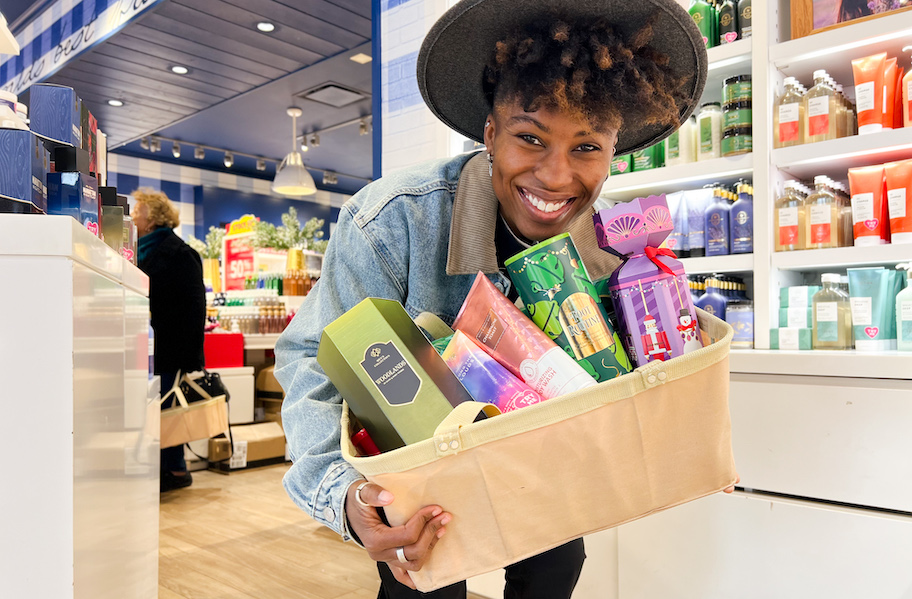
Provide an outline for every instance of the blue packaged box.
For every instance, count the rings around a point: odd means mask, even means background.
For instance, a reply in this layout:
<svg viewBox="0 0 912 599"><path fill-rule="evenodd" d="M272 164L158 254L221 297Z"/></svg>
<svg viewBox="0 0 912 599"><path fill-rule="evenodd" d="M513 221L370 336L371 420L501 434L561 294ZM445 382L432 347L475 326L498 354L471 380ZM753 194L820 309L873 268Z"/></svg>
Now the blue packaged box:
<svg viewBox="0 0 912 599"><path fill-rule="evenodd" d="M62 173L50 173L47 178L48 194L47 213L52 214L72 216L96 236L100 235L99 216L99 200L96 179L92 176L76 172L66 172Z"/></svg>
<svg viewBox="0 0 912 599"><path fill-rule="evenodd" d="M46 180L49 164L49 154L40 138L29 131L13 129L0 129L0 196L5 196L4 208L0 208L0 212L45 212L47 207L47 193ZM28 202L32 207L21 205Z"/></svg>
<svg viewBox="0 0 912 599"><path fill-rule="evenodd" d="M73 89L68 87L50 84L35 84L30 87L30 127L32 131L46 137L78 147L82 147L82 102Z"/></svg>

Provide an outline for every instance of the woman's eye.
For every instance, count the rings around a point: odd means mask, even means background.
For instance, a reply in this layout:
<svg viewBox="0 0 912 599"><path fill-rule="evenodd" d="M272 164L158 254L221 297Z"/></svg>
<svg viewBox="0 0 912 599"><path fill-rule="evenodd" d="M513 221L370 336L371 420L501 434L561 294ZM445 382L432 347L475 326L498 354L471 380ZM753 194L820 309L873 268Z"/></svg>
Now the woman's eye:
<svg viewBox="0 0 912 599"><path fill-rule="evenodd" d="M593 152L598 151L601 149L597 146L592 144L583 144L579 146L578 145L578 149L583 152Z"/></svg>
<svg viewBox="0 0 912 599"><path fill-rule="evenodd" d="M532 135L526 134L520 134L519 137L528 143L535 145L543 145L540 140L536 137Z"/></svg>

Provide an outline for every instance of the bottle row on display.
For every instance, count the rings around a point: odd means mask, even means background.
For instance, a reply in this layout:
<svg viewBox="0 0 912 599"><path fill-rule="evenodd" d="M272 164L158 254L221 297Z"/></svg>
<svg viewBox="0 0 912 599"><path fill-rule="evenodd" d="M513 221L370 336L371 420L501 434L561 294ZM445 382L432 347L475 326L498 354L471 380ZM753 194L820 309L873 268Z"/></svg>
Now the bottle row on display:
<svg viewBox="0 0 912 599"><path fill-rule="evenodd" d="M671 249L680 257L720 256L734 254L748 254L753 252L753 189L749 182L743 180L738 182L733 190L716 183L697 190L681 191L666 195L674 229L666 242L666 246Z"/></svg>
<svg viewBox="0 0 912 599"><path fill-rule="evenodd" d="M835 139L858 134L868 134L911 125L909 107L912 72L906 73L898 66L896 58L888 58L886 52L853 60L855 103L846 98L842 85L838 84L823 70L814 71L814 86L808 91L795 77L785 77L782 95L777 99L773 117L774 147L778 148Z"/></svg>
<svg viewBox="0 0 912 599"><path fill-rule="evenodd" d="M823 175L815 177L813 190L797 181L786 181L782 195L775 201L774 216L775 248L776 252L810 249L880 245L888 243L912 243L912 159L879 165L849 169L850 196L844 185Z"/></svg>
<svg viewBox="0 0 912 599"><path fill-rule="evenodd" d="M697 276L689 277L689 285L695 306L729 323L734 331L731 348L748 349L754 348L754 309L752 300L747 297L747 287L742 278L715 274L711 276Z"/></svg>
<svg viewBox="0 0 912 599"><path fill-rule="evenodd" d="M771 349L810 350L841 350L878 351L891 350L912 351L912 264L899 264L896 270L880 267L847 269L847 276L828 272L821 276L822 286L799 286L780 289L779 327L770 330Z"/></svg>
<svg viewBox="0 0 912 599"><path fill-rule="evenodd" d="M682 124L680 128L664 140L643 150L615 158L611 165L611 175L648 170L665 166L672 166L749 153L753 151L752 124L752 75L737 75L724 80L722 91L723 102L712 102L704 103L698 113Z"/></svg>
<svg viewBox="0 0 912 599"><path fill-rule="evenodd" d="M137 236L125 197L117 194L116 188L104 186L106 175L105 160L106 152L105 135L98 130L98 121L72 88L50 84L36 84L30 87L31 111L10 92L0 92L0 147L6 167L0 170L0 213L50 214L71 216L132 263L136 262Z"/></svg>
<svg viewBox="0 0 912 599"><path fill-rule="evenodd" d="M226 332L247 334L278 334L284 330L294 315L293 311L287 310L276 289L255 289L257 290L233 291L209 294L209 304L207 314L210 324Z"/></svg>
<svg viewBox="0 0 912 599"><path fill-rule="evenodd" d="M689 13L702 34L706 49L750 37L752 28L752 13L751 0L693 0L689 8Z"/></svg>
<svg viewBox="0 0 912 599"><path fill-rule="evenodd" d="M244 284L244 290L271 290L276 292L278 296L306 296L316 283L318 277L302 269L294 269L281 273L275 273L261 272L245 277Z"/></svg>

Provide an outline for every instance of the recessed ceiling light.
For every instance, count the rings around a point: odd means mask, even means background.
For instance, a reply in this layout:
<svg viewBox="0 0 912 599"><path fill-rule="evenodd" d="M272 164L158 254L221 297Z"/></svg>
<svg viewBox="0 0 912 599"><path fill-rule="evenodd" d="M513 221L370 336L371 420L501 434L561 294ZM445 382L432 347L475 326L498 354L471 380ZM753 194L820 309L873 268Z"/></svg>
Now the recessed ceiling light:
<svg viewBox="0 0 912 599"><path fill-rule="evenodd" d="M259 22L255 25L259 31L266 33L270 33L274 31L276 27L272 22Z"/></svg>
<svg viewBox="0 0 912 599"><path fill-rule="evenodd" d="M112 99L107 102L110 106L115 107L122 107L125 103L121 100L116 99Z"/></svg>
<svg viewBox="0 0 912 599"><path fill-rule="evenodd" d="M371 61L372 57L363 53L359 53L350 57L350 61L351 60L360 64L365 64Z"/></svg>
<svg viewBox="0 0 912 599"><path fill-rule="evenodd" d="M189 69L187 67L180 65L175 65L171 67L171 71L176 74L183 75L185 75L189 73Z"/></svg>

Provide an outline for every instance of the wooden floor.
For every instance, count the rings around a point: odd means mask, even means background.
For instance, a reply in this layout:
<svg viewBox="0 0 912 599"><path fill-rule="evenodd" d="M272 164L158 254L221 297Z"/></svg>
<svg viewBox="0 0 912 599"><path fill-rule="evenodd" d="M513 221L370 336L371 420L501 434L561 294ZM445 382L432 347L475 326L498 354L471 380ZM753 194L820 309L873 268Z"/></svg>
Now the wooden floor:
<svg viewBox="0 0 912 599"><path fill-rule="evenodd" d="M224 475L203 471L193 473L194 483L191 487L161 494L159 599L375 599L379 585L376 567L363 550L353 543L343 543L338 535L310 519L288 498L280 482L288 466L276 466ZM468 599L483 599L470 593Z"/></svg>

